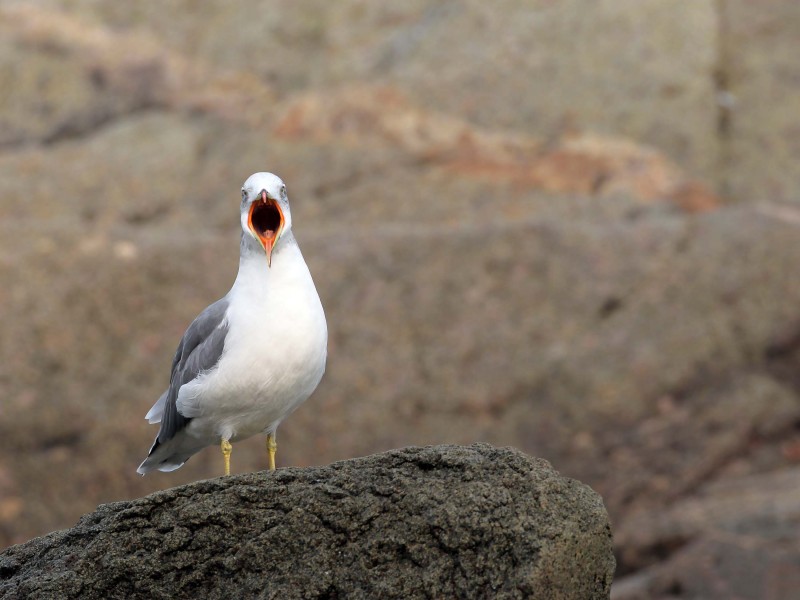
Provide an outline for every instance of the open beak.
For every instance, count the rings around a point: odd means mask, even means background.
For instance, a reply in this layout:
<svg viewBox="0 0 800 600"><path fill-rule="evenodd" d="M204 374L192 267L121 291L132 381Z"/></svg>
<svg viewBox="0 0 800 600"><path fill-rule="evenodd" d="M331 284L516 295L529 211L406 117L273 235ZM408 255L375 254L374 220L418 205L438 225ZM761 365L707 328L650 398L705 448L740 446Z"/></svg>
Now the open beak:
<svg viewBox="0 0 800 600"><path fill-rule="evenodd" d="M268 259L268 266L271 266L271 256L274 245L281 233L284 225L284 216L277 202L267 196L266 191L262 190L260 197L251 204L248 217L248 226L263 246Z"/></svg>

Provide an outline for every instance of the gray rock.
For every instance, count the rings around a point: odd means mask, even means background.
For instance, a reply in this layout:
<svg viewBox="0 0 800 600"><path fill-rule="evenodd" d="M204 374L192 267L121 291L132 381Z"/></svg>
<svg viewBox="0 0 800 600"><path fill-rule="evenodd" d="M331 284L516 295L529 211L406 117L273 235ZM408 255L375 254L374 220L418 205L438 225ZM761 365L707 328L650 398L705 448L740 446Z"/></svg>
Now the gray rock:
<svg viewBox="0 0 800 600"><path fill-rule="evenodd" d="M469 447L441 446L398 450L317 468L289 469L208 480L159 492L137 500L102 505L74 527L10 548L0 555L0 595L4 598L219 598L228 597L299 598L608 598L614 566L609 521L600 497L587 486L559 475L546 461L529 457L517 451L478 444Z"/></svg>

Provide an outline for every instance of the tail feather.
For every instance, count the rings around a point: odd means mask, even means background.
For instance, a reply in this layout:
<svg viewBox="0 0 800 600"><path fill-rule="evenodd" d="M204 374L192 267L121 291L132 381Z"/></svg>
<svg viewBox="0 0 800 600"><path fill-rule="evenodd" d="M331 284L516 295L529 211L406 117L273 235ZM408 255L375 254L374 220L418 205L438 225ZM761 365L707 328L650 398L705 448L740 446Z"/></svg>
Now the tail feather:
<svg viewBox="0 0 800 600"><path fill-rule="evenodd" d="M147 458L143 461L137 469L137 473L144 475L149 472L156 470L164 472L168 472L173 471L181 467L197 450L191 452L187 452L182 449L174 448L175 444L171 444L175 438L162 445L156 438Z"/></svg>
<svg viewBox="0 0 800 600"><path fill-rule="evenodd" d="M144 418L151 424L160 423L162 419L164 410L165 409L166 399L168 393L166 390L154 404Z"/></svg>

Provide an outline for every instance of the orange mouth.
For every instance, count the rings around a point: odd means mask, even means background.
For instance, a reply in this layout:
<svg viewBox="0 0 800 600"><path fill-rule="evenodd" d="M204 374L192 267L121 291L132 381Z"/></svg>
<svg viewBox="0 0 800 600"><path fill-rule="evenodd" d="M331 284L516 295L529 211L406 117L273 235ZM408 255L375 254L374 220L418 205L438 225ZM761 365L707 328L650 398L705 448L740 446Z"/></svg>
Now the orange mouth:
<svg viewBox="0 0 800 600"><path fill-rule="evenodd" d="M266 192L262 192L261 197L251 204L248 219L248 225L252 231L260 241L267 255L268 261L268 265L271 266L271 256L274 245L284 226L284 216L277 202L267 197Z"/></svg>

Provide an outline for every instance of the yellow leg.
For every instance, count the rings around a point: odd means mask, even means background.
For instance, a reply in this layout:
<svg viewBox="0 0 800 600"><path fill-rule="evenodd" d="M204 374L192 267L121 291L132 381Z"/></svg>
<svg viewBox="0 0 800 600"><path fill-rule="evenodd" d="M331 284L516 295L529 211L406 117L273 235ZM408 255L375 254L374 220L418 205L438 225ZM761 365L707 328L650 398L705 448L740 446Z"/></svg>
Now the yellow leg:
<svg viewBox="0 0 800 600"><path fill-rule="evenodd" d="M221 442L221 450L223 454L224 462L224 473L226 476L230 475L230 458L232 450L232 446L228 440L223 439Z"/></svg>
<svg viewBox="0 0 800 600"><path fill-rule="evenodd" d="M276 470L275 457L277 449L277 444L275 436L275 433L269 433L267 436L267 449L269 456L269 469L272 471Z"/></svg>

